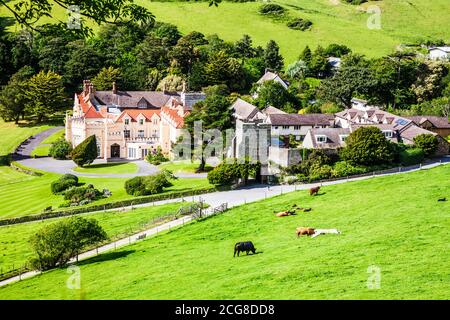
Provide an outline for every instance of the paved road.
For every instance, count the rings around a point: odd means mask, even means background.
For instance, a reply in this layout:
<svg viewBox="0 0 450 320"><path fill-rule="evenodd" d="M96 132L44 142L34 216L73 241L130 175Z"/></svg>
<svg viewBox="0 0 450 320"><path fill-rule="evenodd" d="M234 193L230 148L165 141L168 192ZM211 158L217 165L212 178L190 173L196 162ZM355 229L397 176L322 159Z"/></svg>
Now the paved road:
<svg viewBox="0 0 450 320"><path fill-rule="evenodd" d="M320 184L289 185L281 185L273 186L259 185L251 186L235 190L210 193L199 196L160 201L157 204L161 204L185 200L199 201L200 199L208 204L213 208L227 202L229 208L294 191L299 190L305 190ZM101 253L121 247L139 241L138 237L145 234L147 238L162 231L181 226L193 219L190 215L185 217L165 223L159 226L150 228L149 229L135 234L129 237L125 238L84 253L79 256L79 260L87 259ZM409 172L432 168L444 164L450 163L450 157L446 156L433 163L425 165L420 168L391 173L384 174L376 176L366 176L327 182L322 182L322 186L332 185L346 183L352 181L371 179L380 176L401 174ZM0 282L0 287L4 285L37 275L40 272L32 271ZM152 206L156 204L147 203L141 205L133 206L134 208L141 207ZM126 210L131 207L125 207Z"/></svg>
<svg viewBox="0 0 450 320"><path fill-rule="evenodd" d="M65 128L63 126L59 126L57 127L51 128L41 132L33 136L28 139L18 147L17 153L18 153L15 157L19 159L22 158L27 158L31 157L31 153L36 147L40 145L40 143L50 136L58 131Z"/></svg>

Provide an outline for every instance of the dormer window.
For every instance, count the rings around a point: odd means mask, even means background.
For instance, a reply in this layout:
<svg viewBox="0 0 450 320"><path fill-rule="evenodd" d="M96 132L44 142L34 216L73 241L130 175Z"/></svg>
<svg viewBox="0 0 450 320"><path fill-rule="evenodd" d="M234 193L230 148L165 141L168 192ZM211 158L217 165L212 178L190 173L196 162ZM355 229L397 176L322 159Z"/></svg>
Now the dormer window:
<svg viewBox="0 0 450 320"><path fill-rule="evenodd" d="M324 135L316 135L316 142L319 143L325 143L327 141L327 137Z"/></svg>
<svg viewBox="0 0 450 320"><path fill-rule="evenodd" d="M393 131L389 130L386 130L382 131L385 137L388 138L392 138L393 136Z"/></svg>
<svg viewBox="0 0 450 320"><path fill-rule="evenodd" d="M142 125L144 124L144 119L139 119L139 124Z"/></svg>
<svg viewBox="0 0 450 320"><path fill-rule="evenodd" d="M129 120L131 119L125 118L124 120L124 124L127 125L129 125Z"/></svg>

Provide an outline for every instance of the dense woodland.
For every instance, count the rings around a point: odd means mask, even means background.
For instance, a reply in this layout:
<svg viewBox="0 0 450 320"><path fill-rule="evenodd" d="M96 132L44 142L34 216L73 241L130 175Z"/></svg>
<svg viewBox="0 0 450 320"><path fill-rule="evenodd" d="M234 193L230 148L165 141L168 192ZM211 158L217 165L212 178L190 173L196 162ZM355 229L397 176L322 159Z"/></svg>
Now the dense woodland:
<svg viewBox="0 0 450 320"><path fill-rule="evenodd" d="M74 93L80 91L83 79L91 79L98 90L110 90L114 81L120 90L157 90L180 91L185 80L190 91L205 90L207 86L221 85L221 95L234 97L238 95L262 108L270 104L289 112L311 113L324 112L335 112L349 106L352 97L363 98L390 111L402 114L424 114L450 116L450 78L448 62L428 60L414 52L396 52L383 58L370 59L353 52L346 45L332 44L327 47L299 48L298 60L290 63L284 60L275 41L271 40L263 47L253 45L251 37L246 35L234 43L224 41L216 35L205 35L196 31L182 35L175 25L155 21L152 16L138 12L137 16L142 18L120 23L107 23L96 20L100 27L95 35L90 29L68 29L65 24L46 24L39 26L23 22L23 31L10 32L0 29L0 116L7 121L19 121L20 117L30 116L40 121L61 110L70 108ZM266 70L278 72L290 83L289 91L284 90L278 83L269 81L257 88L253 85ZM333 69L328 62L328 57L340 57L342 61L340 69ZM257 89L259 94L256 100L251 95Z"/></svg>

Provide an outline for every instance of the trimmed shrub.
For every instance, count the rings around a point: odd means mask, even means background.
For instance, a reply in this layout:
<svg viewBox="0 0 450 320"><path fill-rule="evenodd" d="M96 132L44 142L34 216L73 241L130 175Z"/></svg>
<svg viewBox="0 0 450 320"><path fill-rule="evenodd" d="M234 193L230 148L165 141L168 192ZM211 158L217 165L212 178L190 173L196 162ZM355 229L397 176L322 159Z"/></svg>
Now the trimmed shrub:
<svg viewBox="0 0 450 320"><path fill-rule="evenodd" d="M208 182L214 185L230 185L236 181L237 177L236 168L229 164L223 163L221 163L207 174Z"/></svg>
<svg viewBox="0 0 450 320"><path fill-rule="evenodd" d="M82 201L85 201L85 204L95 200L101 197L102 197L102 193L91 185L89 185L86 187L82 186L78 187L73 187L69 189L64 192L64 199L70 201L70 203L75 204L81 204Z"/></svg>
<svg viewBox="0 0 450 320"><path fill-rule="evenodd" d="M407 166L418 164L422 162L425 157L425 155L424 151L420 148L411 148L403 150L402 150L399 155L399 161L402 165Z"/></svg>
<svg viewBox="0 0 450 320"><path fill-rule="evenodd" d="M439 142L438 141L437 137L432 134L422 134L415 137L414 136L414 141L415 147L422 149L426 157L428 157L434 155L437 150Z"/></svg>
<svg viewBox="0 0 450 320"><path fill-rule="evenodd" d="M307 20L300 18L295 18L287 23L287 26L292 29L297 30L305 31L311 27L313 23L309 20Z"/></svg>
<svg viewBox="0 0 450 320"><path fill-rule="evenodd" d="M148 176L144 177L135 177L126 181L125 184L125 189L128 194L136 196L140 196L156 194L163 192L164 188L172 186L171 180L177 178L170 171L166 170L162 170L161 172L155 175Z"/></svg>
<svg viewBox="0 0 450 320"><path fill-rule="evenodd" d="M145 177L138 176L133 178L126 180L125 185L125 189L128 195L140 196L145 194L145 186L143 181Z"/></svg>
<svg viewBox="0 0 450 320"><path fill-rule="evenodd" d="M75 181L75 182L77 185L79 181L77 176L72 174L65 174L59 178L60 181L64 181L71 180Z"/></svg>
<svg viewBox="0 0 450 320"><path fill-rule="evenodd" d="M49 150L49 152L50 156L54 158L59 160L63 160L67 159L72 151L72 145L63 138L61 138L52 144Z"/></svg>
<svg viewBox="0 0 450 320"><path fill-rule="evenodd" d="M53 194L57 194L62 192L72 187L74 187L78 185L78 177L74 175L70 174L66 174L62 176L57 180L52 182L51 185L51 190Z"/></svg>
<svg viewBox="0 0 450 320"><path fill-rule="evenodd" d="M95 135L92 135L86 139L72 150L71 154L71 158L77 165L81 167L87 164L91 164L98 156L97 149L97 144Z"/></svg>

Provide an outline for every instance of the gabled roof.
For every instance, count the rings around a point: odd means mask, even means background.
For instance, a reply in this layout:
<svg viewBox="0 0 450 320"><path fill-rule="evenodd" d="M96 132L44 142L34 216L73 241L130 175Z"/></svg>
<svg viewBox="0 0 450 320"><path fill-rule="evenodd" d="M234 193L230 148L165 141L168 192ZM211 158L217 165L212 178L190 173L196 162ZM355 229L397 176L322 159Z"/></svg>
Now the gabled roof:
<svg viewBox="0 0 450 320"><path fill-rule="evenodd" d="M436 128L439 129L445 129L450 128L450 123L448 119L449 118L444 117L432 116L410 116L408 117L404 117L412 121L419 126L428 121Z"/></svg>
<svg viewBox="0 0 450 320"><path fill-rule="evenodd" d="M315 129L310 129L309 132L312 141L311 141L314 148L323 149L336 149L343 146L344 144L340 137L344 135L349 135L351 131L349 128L317 128ZM316 136L325 136L327 139L327 141L323 143L317 143Z"/></svg>
<svg viewBox="0 0 450 320"><path fill-rule="evenodd" d="M285 114L287 113L279 109L272 106L269 106L265 108L262 111L263 113L267 115L272 114Z"/></svg>
<svg viewBox="0 0 450 320"><path fill-rule="evenodd" d="M96 111L94 106L92 106L87 110L88 111L84 113L84 117L87 118L104 118L104 117L100 112Z"/></svg>
<svg viewBox="0 0 450 320"><path fill-rule="evenodd" d="M239 98L237 98L230 108L230 109L234 111L233 116L237 118L238 119L246 121L251 121L257 119L264 119L264 116L262 112L255 106Z"/></svg>
<svg viewBox="0 0 450 320"><path fill-rule="evenodd" d="M270 71L266 71L266 73L256 82L259 84L261 84L266 81L271 81L271 80L279 82L283 84L286 89L289 85L289 82L282 79L279 75L275 73Z"/></svg>
<svg viewBox="0 0 450 320"><path fill-rule="evenodd" d="M318 125L325 126L323 125L330 126L334 122L334 118L333 114L269 114L266 122L275 125L309 125L311 126Z"/></svg>
<svg viewBox="0 0 450 320"><path fill-rule="evenodd" d="M151 120L151 118L156 114L159 118L160 116L160 110L148 109L125 109L120 115L117 119L116 122L122 121L122 120L127 114L132 120L133 121L137 121L137 120L139 116L140 115L144 116L147 120Z"/></svg>
<svg viewBox="0 0 450 320"><path fill-rule="evenodd" d="M188 115L190 113L188 112L187 112L183 115L185 116L180 116L180 115L176 109L173 109L168 107L165 107L161 108L161 114L169 118L173 123L176 128L182 128L184 125L184 117Z"/></svg>

